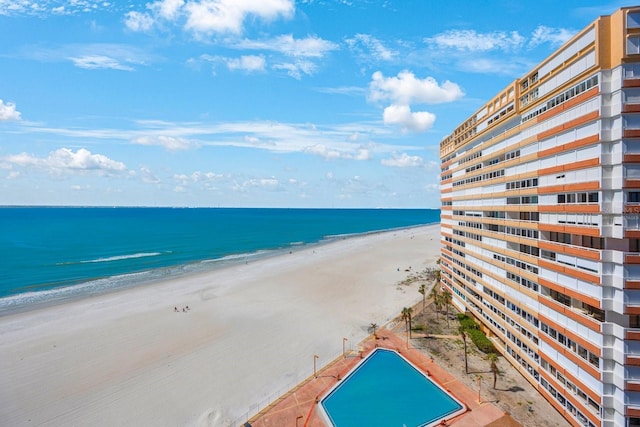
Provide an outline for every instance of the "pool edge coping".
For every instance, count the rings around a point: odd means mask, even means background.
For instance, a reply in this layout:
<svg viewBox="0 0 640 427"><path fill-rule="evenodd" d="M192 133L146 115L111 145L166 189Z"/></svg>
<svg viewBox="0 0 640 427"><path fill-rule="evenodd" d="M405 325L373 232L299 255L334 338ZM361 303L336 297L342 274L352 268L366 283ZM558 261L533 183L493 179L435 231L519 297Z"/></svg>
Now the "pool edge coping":
<svg viewBox="0 0 640 427"><path fill-rule="evenodd" d="M331 419L323 403L331 394L343 385L344 381L358 370L378 351L385 351L394 353L408 364L444 393L456 402L461 408L444 415L433 421L418 425L417 427L432 427L440 425L448 425L447 422L471 410L466 404L447 389L426 370L426 371L415 365L413 362L403 355L401 351L392 348L380 347L377 346L372 348L366 356L361 356L362 360L349 369L348 372L327 390L318 395L317 400L318 413L327 426L332 427L339 427Z"/></svg>

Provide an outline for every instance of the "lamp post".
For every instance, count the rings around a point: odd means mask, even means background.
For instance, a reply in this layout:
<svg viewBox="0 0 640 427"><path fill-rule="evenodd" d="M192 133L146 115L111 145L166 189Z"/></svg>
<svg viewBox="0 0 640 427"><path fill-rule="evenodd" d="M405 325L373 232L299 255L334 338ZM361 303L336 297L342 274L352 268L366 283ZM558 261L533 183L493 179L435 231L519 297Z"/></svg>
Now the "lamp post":
<svg viewBox="0 0 640 427"><path fill-rule="evenodd" d="M406 348L409 349L409 331L407 328L406 335Z"/></svg>
<svg viewBox="0 0 640 427"><path fill-rule="evenodd" d="M343 338L343 344L342 342L343 350L343 357L347 358L346 357L345 343L349 340L346 338L347 337Z"/></svg>
<svg viewBox="0 0 640 427"><path fill-rule="evenodd" d="M478 403L481 403L481 383L482 377L480 376L478 376Z"/></svg>
<svg viewBox="0 0 640 427"><path fill-rule="evenodd" d="M317 378L316 367L316 362L319 357L318 355L314 355L314 378Z"/></svg>
<svg viewBox="0 0 640 427"><path fill-rule="evenodd" d="M298 420L302 419L303 417L303 415L299 415L298 417L297 415L296 422L296 427L298 427Z"/></svg>

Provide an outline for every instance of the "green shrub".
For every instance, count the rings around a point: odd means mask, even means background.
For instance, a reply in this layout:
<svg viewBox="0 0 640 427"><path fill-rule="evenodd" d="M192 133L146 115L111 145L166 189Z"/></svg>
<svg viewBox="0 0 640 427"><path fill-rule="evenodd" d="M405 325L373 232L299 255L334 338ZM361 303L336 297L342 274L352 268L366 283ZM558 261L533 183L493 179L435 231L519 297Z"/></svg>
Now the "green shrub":
<svg viewBox="0 0 640 427"><path fill-rule="evenodd" d="M486 336L481 330L479 325L475 322L473 318L465 314L457 314L457 316L460 323L469 337L479 350L485 353L494 353L496 352L495 348L493 344Z"/></svg>

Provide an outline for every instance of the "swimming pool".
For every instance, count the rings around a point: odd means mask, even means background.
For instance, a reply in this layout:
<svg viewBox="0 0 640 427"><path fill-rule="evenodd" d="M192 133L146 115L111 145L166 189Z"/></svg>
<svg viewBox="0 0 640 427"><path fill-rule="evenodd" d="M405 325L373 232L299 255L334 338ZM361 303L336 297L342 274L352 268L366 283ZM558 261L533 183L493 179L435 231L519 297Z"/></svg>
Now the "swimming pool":
<svg viewBox="0 0 640 427"><path fill-rule="evenodd" d="M335 427L386 426L409 427L423 427L436 425L443 419L465 412L464 405L431 380L397 352L384 349L376 349L353 370L321 400L321 406L330 424Z"/></svg>

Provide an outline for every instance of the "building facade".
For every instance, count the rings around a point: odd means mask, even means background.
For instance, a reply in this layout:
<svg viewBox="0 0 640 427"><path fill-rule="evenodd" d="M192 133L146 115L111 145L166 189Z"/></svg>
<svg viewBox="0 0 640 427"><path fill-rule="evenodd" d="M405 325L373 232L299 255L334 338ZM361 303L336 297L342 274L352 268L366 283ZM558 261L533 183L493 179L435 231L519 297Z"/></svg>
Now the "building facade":
<svg viewBox="0 0 640 427"><path fill-rule="evenodd" d="M525 75L501 91L441 142L441 278L454 297L452 302L478 319L500 352L574 426L640 426L640 6L621 9L609 16L600 17Z"/></svg>

